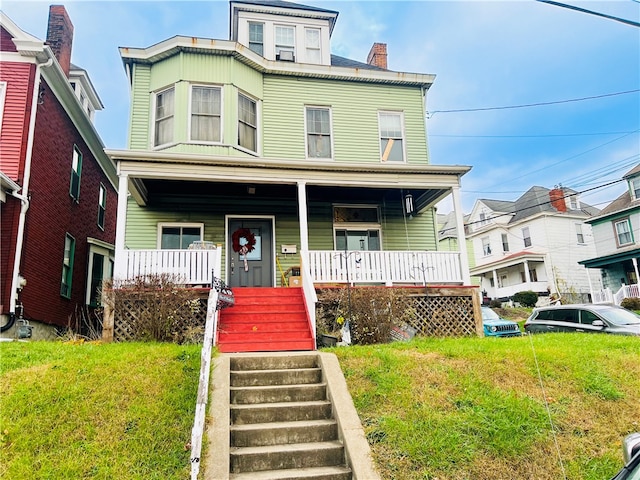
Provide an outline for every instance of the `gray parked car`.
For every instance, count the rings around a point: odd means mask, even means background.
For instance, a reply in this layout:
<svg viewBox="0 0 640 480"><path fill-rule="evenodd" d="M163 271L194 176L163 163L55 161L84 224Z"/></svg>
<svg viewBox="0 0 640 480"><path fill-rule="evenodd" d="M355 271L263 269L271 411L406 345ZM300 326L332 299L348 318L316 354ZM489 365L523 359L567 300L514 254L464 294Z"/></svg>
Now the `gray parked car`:
<svg viewBox="0 0 640 480"><path fill-rule="evenodd" d="M598 304L577 304L573 305L565 305L536 308L524 324L525 331L533 333L552 332L572 332L603 333L640 336L640 316L626 309L612 305Z"/></svg>
<svg viewBox="0 0 640 480"><path fill-rule="evenodd" d="M640 480L640 433L633 433L626 437L623 442L623 454L625 465L611 480Z"/></svg>

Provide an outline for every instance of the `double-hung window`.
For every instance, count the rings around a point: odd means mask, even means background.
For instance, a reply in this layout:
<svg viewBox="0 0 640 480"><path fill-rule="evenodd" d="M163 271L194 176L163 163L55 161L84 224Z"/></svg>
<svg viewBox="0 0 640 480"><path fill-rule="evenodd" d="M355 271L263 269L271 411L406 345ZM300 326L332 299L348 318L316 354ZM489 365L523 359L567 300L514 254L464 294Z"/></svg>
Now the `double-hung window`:
<svg viewBox="0 0 640 480"><path fill-rule="evenodd" d="M316 28L305 28L305 36L306 62L308 63L321 64L321 38L320 29Z"/></svg>
<svg viewBox="0 0 640 480"><path fill-rule="evenodd" d="M160 249L187 249L194 242L202 241L203 235L203 224L165 224L163 225L159 225L160 235Z"/></svg>
<svg viewBox="0 0 640 480"><path fill-rule="evenodd" d="M72 164L70 186L70 196L77 202L79 202L80 186L81 175L82 167L82 154L79 149L75 144L73 150Z"/></svg>
<svg viewBox="0 0 640 480"><path fill-rule="evenodd" d="M72 284L73 268L75 249L75 241L74 237L67 233L65 237L62 271L61 286L60 295L66 298L71 298L71 288Z"/></svg>
<svg viewBox="0 0 640 480"><path fill-rule="evenodd" d="M242 94L239 94L238 99L238 145L250 151L257 152L257 102Z"/></svg>
<svg viewBox="0 0 640 480"><path fill-rule="evenodd" d="M106 203L107 191L105 186L101 183L99 187L98 206L98 213L97 224L103 231L104 229L106 210Z"/></svg>
<svg viewBox="0 0 640 480"><path fill-rule="evenodd" d="M330 109L321 107L306 107L306 114L307 144L307 158L332 158L331 136Z"/></svg>
<svg viewBox="0 0 640 480"><path fill-rule="evenodd" d="M522 230L522 234L524 245L525 248L531 246L532 244L531 236L530 235L530 231L529 227L524 227Z"/></svg>
<svg viewBox="0 0 640 480"><path fill-rule="evenodd" d="M615 222L616 239L617 239L618 246L630 245L633 241L629 220L628 218L623 220Z"/></svg>
<svg viewBox="0 0 640 480"><path fill-rule="evenodd" d="M173 141L174 107L174 89L173 87L156 94L155 103L155 123L154 146L158 146L167 144Z"/></svg>
<svg viewBox="0 0 640 480"><path fill-rule="evenodd" d="M578 244L583 244L585 243L584 238L584 236L582 228L582 224L578 223L575 224L575 225L577 241Z"/></svg>
<svg viewBox="0 0 640 480"><path fill-rule="evenodd" d="M509 252L509 249L508 236L506 233L502 233L501 236L503 252Z"/></svg>
<svg viewBox="0 0 640 480"><path fill-rule="evenodd" d="M404 147L403 124L403 114L400 112L379 112L380 145L381 151L381 162L404 162Z"/></svg>
<svg viewBox="0 0 640 480"><path fill-rule="evenodd" d="M192 86L191 93L191 141L221 142L221 90L219 87L197 86Z"/></svg>
<svg viewBox="0 0 640 480"><path fill-rule="evenodd" d="M489 237L486 237L482 238L482 243L483 255L486 256L490 256L492 252L490 243L490 239Z"/></svg>
<svg viewBox="0 0 640 480"><path fill-rule="evenodd" d="M362 206L354 205L352 206L346 205L344 206L334 206L334 217L335 249L342 251L351 251L355 250L364 251L377 251L381 250L380 228L380 213L377 206L361 205Z"/></svg>
<svg viewBox="0 0 640 480"><path fill-rule="evenodd" d="M249 22L249 49L257 53L262 56L264 56L264 24L256 22Z"/></svg>
<svg viewBox="0 0 640 480"><path fill-rule="evenodd" d="M632 200L639 200L640 198L640 177L637 177L630 180L629 183L631 190L631 196Z"/></svg>
<svg viewBox="0 0 640 480"><path fill-rule="evenodd" d="M277 60L295 61L295 28L292 26L275 26L275 51Z"/></svg>

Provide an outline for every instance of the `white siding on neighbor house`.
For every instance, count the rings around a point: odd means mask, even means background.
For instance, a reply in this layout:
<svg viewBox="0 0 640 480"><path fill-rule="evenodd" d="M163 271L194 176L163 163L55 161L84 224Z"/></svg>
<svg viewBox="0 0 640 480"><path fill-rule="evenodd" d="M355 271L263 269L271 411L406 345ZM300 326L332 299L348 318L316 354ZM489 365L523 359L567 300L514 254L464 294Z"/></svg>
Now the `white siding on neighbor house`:
<svg viewBox="0 0 640 480"><path fill-rule="evenodd" d="M494 212L481 201L477 201L472 212L471 213L467 222L470 226L470 230L475 233L486 228L492 228L496 226L505 225L510 221L512 215L505 215L500 212ZM484 225L482 219L482 213L485 217Z"/></svg>
<svg viewBox="0 0 640 480"><path fill-rule="evenodd" d="M600 283L598 270L589 271L583 266L578 264L579 261L595 257L596 253L591 226L583 223L582 219L564 216L546 216L529 223L531 231L532 247L538 250L546 250L549 255L557 288L562 292L574 291L578 293L590 293L588 275L590 275L594 288ZM575 224L581 222L585 244L578 243Z"/></svg>
<svg viewBox="0 0 640 480"><path fill-rule="evenodd" d="M594 223L592 226L593 237L597 254L593 256L604 256L616 253L619 249L616 241L615 222L628 217L631 221L633 239L636 245L640 243L640 212L633 212L629 214L624 214L614 218L616 220L608 219L605 221ZM631 247L631 244L624 247Z"/></svg>

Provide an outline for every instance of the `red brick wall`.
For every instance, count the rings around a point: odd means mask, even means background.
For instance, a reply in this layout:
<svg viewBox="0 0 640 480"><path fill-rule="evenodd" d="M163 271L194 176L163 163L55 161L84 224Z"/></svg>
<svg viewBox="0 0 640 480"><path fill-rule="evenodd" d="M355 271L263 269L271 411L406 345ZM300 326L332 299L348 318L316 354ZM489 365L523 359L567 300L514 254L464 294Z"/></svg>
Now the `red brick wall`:
<svg viewBox="0 0 640 480"><path fill-rule="evenodd" d="M115 190L100 168L82 138L44 80L44 103L38 107L30 186L31 204L28 212L21 272L28 281L22 296L26 316L35 320L64 326L77 305L84 305L87 282L87 269L89 250L86 238L91 237L113 244L115 239L117 196ZM67 232L75 238L76 243L71 300L60 296L60 292L65 236ZM71 165L75 143L83 154L79 203L69 196ZM104 232L97 225L99 186L101 182L107 189L107 209Z"/></svg>

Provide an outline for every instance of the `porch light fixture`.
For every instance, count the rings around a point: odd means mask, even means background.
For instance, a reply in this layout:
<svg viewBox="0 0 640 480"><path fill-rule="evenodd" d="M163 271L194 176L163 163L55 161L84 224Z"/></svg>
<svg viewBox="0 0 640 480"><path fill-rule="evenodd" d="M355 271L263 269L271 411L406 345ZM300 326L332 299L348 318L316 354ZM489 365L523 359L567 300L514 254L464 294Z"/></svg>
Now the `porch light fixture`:
<svg viewBox="0 0 640 480"><path fill-rule="evenodd" d="M411 193L409 193L405 195L404 199L405 213L410 216L412 216L415 211L414 206L413 197Z"/></svg>

